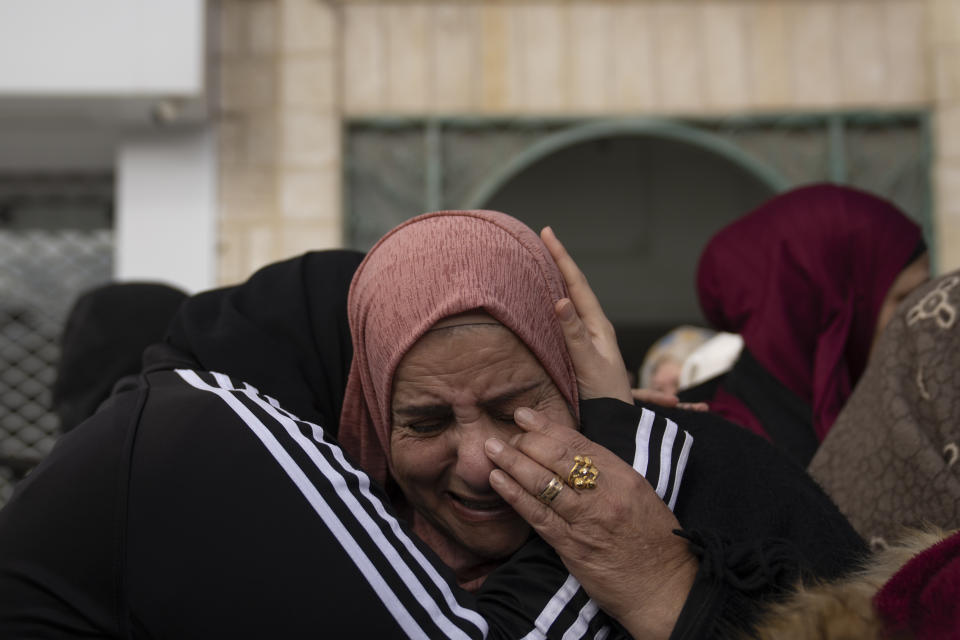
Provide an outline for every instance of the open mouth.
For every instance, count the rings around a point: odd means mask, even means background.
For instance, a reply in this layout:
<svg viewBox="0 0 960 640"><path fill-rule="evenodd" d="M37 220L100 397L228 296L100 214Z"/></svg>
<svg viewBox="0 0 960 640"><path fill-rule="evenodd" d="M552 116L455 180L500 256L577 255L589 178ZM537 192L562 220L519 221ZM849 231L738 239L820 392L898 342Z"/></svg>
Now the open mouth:
<svg viewBox="0 0 960 640"><path fill-rule="evenodd" d="M449 492L450 497L456 502L471 510L480 511L497 511L505 508L509 505L501 498L469 499Z"/></svg>

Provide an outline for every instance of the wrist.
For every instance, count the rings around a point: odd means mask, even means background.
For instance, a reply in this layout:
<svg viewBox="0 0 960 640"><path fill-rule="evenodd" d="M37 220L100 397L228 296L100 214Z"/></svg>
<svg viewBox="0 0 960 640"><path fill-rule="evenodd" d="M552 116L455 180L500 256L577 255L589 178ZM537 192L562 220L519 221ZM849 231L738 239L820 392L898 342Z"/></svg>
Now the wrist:
<svg viewBox="0 0 960 640"><path fill-rule="evenodd" d="M658 583L658 588L646 598L638 599L638 606L617 617L618 621L631 635L636 640L668 640L674 628L693 585L699 566L698 560L685 548L684 553L673 568L664 572L664 580Z"/></svg>

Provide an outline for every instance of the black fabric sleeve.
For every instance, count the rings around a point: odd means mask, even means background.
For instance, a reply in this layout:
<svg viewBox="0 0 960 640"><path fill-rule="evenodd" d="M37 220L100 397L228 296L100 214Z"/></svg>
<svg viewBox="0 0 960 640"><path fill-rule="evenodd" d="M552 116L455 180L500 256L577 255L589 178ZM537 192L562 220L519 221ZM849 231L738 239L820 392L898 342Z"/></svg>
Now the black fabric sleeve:
<svg viewBox="0 0 960 640"><path fill-rule="evenodd" d="M802 470L764 440L712 414L671 409L649 405L629 405L609 398L581 402L581 422L584 435L615 452L628 463L636 457L638 428L646 411L677 425L693 437L674 511L693 552L700 560L700 568L676 626L672 638L734 638L749 630L759 610L793 586L797 579L836 578L858 566L866 552L866 546L818 485Z"/></svg>
<svg viewBox="0 0 960 640"><path fill-rule="evenodd" d="M552 549L536 537L491 576L476 595L458 589L450 571L397 520L381 490L355 468L319 425L302 421L244 383L203 371L151 373L138 389L120 394L97 414L61 440L48 460L28 478L0 515L0 635L6 638L290 638L332 637L510 639L621 637L568 573Z"/></svg>
<svg viewBox="0 0 960 640"><path fill-rule="evenodd" d="M61 437L48 457L18 485L13 497L0 512L0 638L107 638L128 637L120 604L119 569L121 565L125 515L123 510L132 428L146 394L132 393L108 400L107 410Z"/></svg>

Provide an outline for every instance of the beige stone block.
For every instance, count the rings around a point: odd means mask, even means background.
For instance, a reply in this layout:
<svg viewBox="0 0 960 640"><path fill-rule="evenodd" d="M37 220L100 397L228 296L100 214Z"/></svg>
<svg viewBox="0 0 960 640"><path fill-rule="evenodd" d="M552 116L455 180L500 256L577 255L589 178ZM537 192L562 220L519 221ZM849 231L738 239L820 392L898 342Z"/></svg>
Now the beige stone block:
<svg viewBox="0 0 960 640"><path fill-rule="evenodd" d="M391 5L384 8L383 30L385 35L386 61L385 96L387 109L391 111L412 112L421 112L427 109L432 99L431 55L433 51L431 44L433 32L431 14L428 6L421 4L401 4L395 6Z"/></svg>
<svg viewBox="0 0 960 640"><path fill-rule="evenodd" d="M481 63L480 77L481 103L484 111L497 113L505 110L512 102L510 65L514 58L512 35L513 12L501 5L484 4L480 9L481 15L480 49Z"/></svg>
<svg viewBox="0 0 960 640"><path fill-rule="evenodd" d="M216 21L217 29L216 38L214 44L214 52L220 55L236 55L244 52L247 29L247 4L245 0L223 0L215 5L215 14L211 17Z"/></svg>
<svg viewBox="0 0 960 640"><path fill-rule="evenodd" d="M433 83L435 93L433 108L442 113L456 111L476 111L481 101L481 85L479 78L482 72L482 52L481 43L482 11L480 7L472 4L441 4L433 8L434 33L432 59L435 70Z"/></svg>
<svg viewBox="0 0 960 640"><path fill-rule="evenodd" d="M702 9L703 13L705 78L706 100L708 107L715 109L741 109L747 106L749 101L746 41L746 10L744 4L737 2L718 4L705 4Z"/></svg>
<svg viewBox="0 0 960 640"><path fill-rule="evenodd" d="M568 11L569 28L568 67L569 108L576 112L591 113L607 111L611 105L611 62L614 57L610 37L615 15L612 5L597 3L571 4Z"/></svg>
<svg viewBox="0 0 960 640"><path fill-rule="evenodd" d="M936 164L933 176L934 210L945 219L955 219L960 221L960 161L941 161Z"/></svg>
<svg viewBox="0 0 960 640"><path fill-rule="evenodd" d="M218 121L219 163L225 166L252 167L270 168L276 164L277 157L276 148L276 125L274 113L270 111L252 112L246 116L227 116Z"/></svg>
<svg viewBox="0 0 960 640"><path fill-rule="evenodd" d="M278 158L277 123L276 113L272 111L251 113L245 120L243 133L244 141L244 162L253 167L260 167L271 168L275 166Z"/></svg>
<svg viewBox="0 0 960 640"><path fill-rule="evenodd" d="M279 250L278 227L274 224L269 222L263 224L251 225L246 234L246 244L245 259L247 272L251 274L255 271L281 258Z"/></svg>
<svg viewBox="0 0 960 640"><path fill-rule="evenodd" d="M277 0L281 8L281 49L283 53L322 52L332 52L336 50L337 17L334 3L323 0Z"/></svg>
<svg viewBox="0 0 960 640"><path fill-rule="evenodd" d="M790 48L790 59L793 100L798 107L830 107L839 105L841 95L839 65L839 58L838 5L831 2L810 1L787 4Z"/></svg>
<svg viewBox="0 0 960 640"><path fill-rule="evenodd" d="M934 114L933 132L934 138L933 143L934 151L938 161L960 162L960 105L940 107Z"/></svg>
<svg viewBox="0 0 960 640"><path fill-rule="evenodd" d="M839 32L838 42L841 102L850 105L865 105L885 102L887 85L886 55L884 46L885 34L884 3L874 1L849 1L838 4Z"/></svg>
<svg viewBox="0 0 960 640"><path fill-rule="evenodd" d="M273 169L243 167L221 166L219 174L219 185L220 217L222 221L243 220L254 220L272 216L276 209L276 182Z"/></svg>
<svg viewBox="0 0 960 640"><path fill-rule="evenodd" d="M657 92L660 106L668 110L687 111L700 110L704 104L703 88L705 84L703 64L704 49L700 5L686 2L662 2L656 5L655 18Z"/></svg>
<svg viewBox="0 0 960 640"><path fill-rule="evenodd" d="M247 51L255 55L274 56L277 52L277 38L279 29L276 0L247 0L247 23L246 27L247 41Z"/></svg>
<svg viewBox="0 0 960 640"><path fill-rule="evenodd" d="M378 5L345 5L342 10L344 23L343 36L343 69L342 73L344 109L348 114L359 114L375 112L381 109L384 103L386 81L385 40L382 25L382 10Z"/></svg>
<svg viewBox="0 0 960 640"><path fill-rule="evenodd" d="M218 286L226 286L240 283L248 277L245 244L246 237L244 232L236 222L231 223L221 223L218 230L216 280Z"/></svg>
<svg viewBox="0 0 960 640"><path fill-rule="evenodd" d="M241 57L222 60L220 67L220 88L221 108L227 112L255 110L272 108L276 100L276 69L273 60Z"/></svg>
<svg viewBox="0 0 960 640"><path fill-rule="evenodd" d="M749 89L751 106L762 108L783 108L790 104L792 97L792 71L788 49L788 35L787 12L781 1L751 3L745 12L746 32L745 47L748 52L747 81Z"/></svg>
<svg viewBox="0 0 960 640"><path fill-rule="evenodd" d="M923 104L929 100L932 85L926 53L927 36L926 21L927 15L925 3L914 0L892 0L884 5L884 37L883 48L886 60L887 74L885 93L887 100L899 103Z"/></svg>
<svg viewBox="0 0 960 640"><path fill-rule="evenodd" d="M224 115L216 122L216 131L218 147L218 161L221 166L243 164L245 160L245 141L242 118L234 116Z"/></svg>
<svg viewBox="0 0 960 640"><path fill-rule="evenodd" d="M329 167L324 169L313 170L291 169L285 170L280 177L281 183L281 207L284 219L298 219L329 220L336 215L339 208L339 188L340 174L336 167Z"/></svg>
<svg viewBox="0 0 960 640"><path fill-rule="evenodd" d="M309 251L338 248L343 247L342 232L338 224L326 223L286 223L280 233L280 259L297 256Z"/></svg>
<svg viewBox="0 0 960 640"><path fill-rule="evenodd" d="M939 273L960 268L960 160L950 161L937 161L934 176L934 197L933 210L935 214L933 223L936 234L938 265Z"/></svg>
<svg viewBox="0 0 960 640"><path fill-rule="evenodd" d="M512 51L516 58L509 61L511 102L513 107L522 112L555 112L563 110L567 103L566 69L567 19L565 4L551 3L520 5L511 8L513 15L511 22Z"/></svg>
<svg viewBox="0 0 960 640"><path fill-rule="evenodd" d="M934 267L939 275L960 269L960 221L950 221L952 222L942 224L937 233L937 265Z"/></svg>
<svg viewBox="0 0 960 640"><path fill-rule="evenodd" d="M336 102L335 60L333 55L328 53L318 53L316 54L302 54L285 58L281 65L281 98L283 107L306 108L329 111L335 108Z"/></svg>
<svg viewBox="0 0 960 640"><path fill-rule="evenodd" d="M935 89L935 98L938 103L946 105L953 105L960 104L960 46L954 47L944 47L939 48L932 53L931 57L933 61L933 72L936 80Z"/></svg>
<svg viewBox="0 0 960 640"><path fill-rule="evenodd" d="M618 111L638 110L652 110L657 104L655 69L654 8L646 4L623 3L615 5L612 29L610 34L611 44L610 76L611 106Z"/></svg>
<svg viewBox="0 0 960 640"><path fill-rule="evenodd" d="M930 41L934 46L956 44L960 39L960 3L955 0L928 0L927 5L929 13L930 35Z"/></svg>
<svg viewBox="0 0 960 640"><path fill-rule="evenodd" d="M280 151L281 164L305 168L315 168L324 167L335 161L340 156L340 120L333 115L301 109L287 109L282 112L281 120L282 140Z"/></svg>

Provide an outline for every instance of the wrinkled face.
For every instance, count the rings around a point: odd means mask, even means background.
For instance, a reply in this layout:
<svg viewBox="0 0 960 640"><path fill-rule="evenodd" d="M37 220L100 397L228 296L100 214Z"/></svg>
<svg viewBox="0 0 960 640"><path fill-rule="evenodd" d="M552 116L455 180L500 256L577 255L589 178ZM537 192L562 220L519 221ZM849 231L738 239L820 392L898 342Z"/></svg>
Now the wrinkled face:
<svg viewBox="0 0 960 640"><path fill-rule="evenodd" d="M900 273L891 286L886 295L880 309L871 347L871 352L883 330L891 320L898 305L915 289L930 278L929 261L929 255L925 253L911 263Z"/></svg>
<svg viewBox="0 0 960 640"><path fill-rule="evenodd" d="M484 442L493 436L505 440L520 431L513 421L513 412L524 405L546 413L554 422L574 428L575 423L563 396L529 349L509 330L490 317L479 313L452 317L439 322L405 354L394 374L390 457L394 477L409 502L436 527L479 556L492 560L504 558L520 547L529 535L529 526L490 488L489 473L494 468L484 452Z"/></svg>

